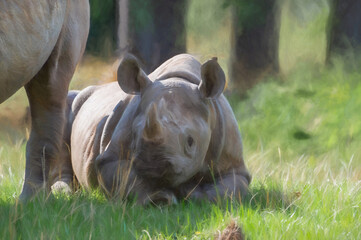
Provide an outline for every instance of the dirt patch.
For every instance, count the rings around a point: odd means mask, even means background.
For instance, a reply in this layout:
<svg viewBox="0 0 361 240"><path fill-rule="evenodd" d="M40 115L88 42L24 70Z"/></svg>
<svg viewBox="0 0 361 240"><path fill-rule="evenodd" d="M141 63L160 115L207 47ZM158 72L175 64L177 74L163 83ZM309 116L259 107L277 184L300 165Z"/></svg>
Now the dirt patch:
<svg viewBox="0 0 361 240"><path fill-rule="evenodd" d="M223 231L216 235L214 239L217 240L241 240L245 239L243 233L241 229L233 219L230 223Z"/></svg>

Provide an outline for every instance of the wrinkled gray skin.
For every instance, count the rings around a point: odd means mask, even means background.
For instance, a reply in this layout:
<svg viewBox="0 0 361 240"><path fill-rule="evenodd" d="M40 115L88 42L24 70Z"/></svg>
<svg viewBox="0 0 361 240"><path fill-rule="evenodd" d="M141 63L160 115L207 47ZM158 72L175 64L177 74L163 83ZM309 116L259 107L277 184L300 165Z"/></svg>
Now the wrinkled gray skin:
<svg viewBox="0 0 361 240"><path fill-rule="evenodd" d="M65 110L68 87L76 66L82 55L84 50L89 28L89 4L87 0L58 0L54 1L42 0L0 0L0 104L24 85L28 96L30 107L32 124L30 138L27 144L26 153L26 161L25 180L20 199L25 200L29 199L45 186L49 187L51 183L63 177L52 171L52 166L57 165L56 170L61 169L63 174L72 173L71 169L62 169L64 165L58 157L62 143L65 120Z"/></svg>
<svg viewBox="0 0 361 240"><path fill-rule="evenodd" d="M250 176L243 161L241 138L237 123L231 108L222 93L225 85L225 76L215 58L202 65L190 55L182 54L170 59L148 76L139 67L135 58L129 55L125 56L121 62L118 71L118 82L89 87L80 92L70 92L68 99L69 108L68 113L67 137L65 141L70 147L71 156L65 156L73 167L74 173L81 186L91 188L99 186L112 197L123 197L136 195L139 203L158 202L170 203L178 199L186 198L216 200L218 191L219 196L242 196L247 192Z"/></svg>

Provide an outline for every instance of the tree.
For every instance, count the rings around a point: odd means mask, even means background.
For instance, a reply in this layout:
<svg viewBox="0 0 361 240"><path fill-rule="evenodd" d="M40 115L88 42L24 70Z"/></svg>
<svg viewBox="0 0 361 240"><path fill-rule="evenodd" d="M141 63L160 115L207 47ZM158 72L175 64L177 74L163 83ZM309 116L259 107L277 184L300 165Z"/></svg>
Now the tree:
<svg viewBox="0 0 361 240"><path fill-rule="evenodd" d="M126 51L127 47L128 47L129 27L128 22L129 24L129 0L113 0L115 1L116 9L115 7L116 13L116 47L117 51L121 53L121 52Z"/></svg>
<svg viewBox="0 0 361 240"><path fill-rule="evenodd" d="M347 49L356 49L360 48L361 44L361 0L330 0L330 14L328 24L328 35L327 58L328 63L332 55L335 54L339 54L343 55Z"/></svg>
<svg viewBox="0 0 361 240"><path fill-rule="evenodd" d="M151 0L147 1L141 0L133 0L129 2L129 51L136 55L145 65L144 67L148 73L153 70L166 60L175 55L186 51L186 46L185 20L185 14L187 5L185 0Z"/></svg>
<svg viewBox="0 0 361 240"><path fill-rule="evenodd" d="M231 76L234 86L238 91L243 92L256 84L265 73L273 73L278 72L278 51L279 27L278 0L226 0L226 6L232 6L234 10L233 28L234 36L234 40L233 45L234 51L231 62Z"/></svg>

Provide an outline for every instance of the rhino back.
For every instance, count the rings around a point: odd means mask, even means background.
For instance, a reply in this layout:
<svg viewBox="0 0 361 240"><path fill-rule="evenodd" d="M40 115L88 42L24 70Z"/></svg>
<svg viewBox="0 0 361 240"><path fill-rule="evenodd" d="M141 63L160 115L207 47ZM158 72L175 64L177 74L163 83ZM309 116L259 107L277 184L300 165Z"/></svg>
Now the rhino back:
<svg viewBox="0 0 361 240"><path fill-rule="evenodd" d="M200 62L191 55L187 54L180 54L170 59L165 62L149 75L149 78L153 81L166 79L173 78L181 78L190 82L197 85L200 83L201 77L201 71L200 73L201 66Z"/></svg>
<svg viewBox="0 0 361 240"><path fill-rule="evenodd" d="M33 78L43 65L50 55L56 43L63 25L65 17L67 5L67 0L52 1L44 0L13 0L9 1L0 1L0 38L0 103L4 101L20 88Z"/></svg>
<svg viewBox="0 0 361 240"><path fill-rule="evenodd" d="M89 87L80 92L75 99L72 106L72 112L70 118L72 123L71 138L71 157L74 173L81 184L86 187L90 187L96 183L96 177L94 171L94 159L98 156L100 147L100 141L102 136L105 123L108 117L112 114L113 110L119 102L129 96L120 89L117 83L113 82L105 85Z"/></svg>

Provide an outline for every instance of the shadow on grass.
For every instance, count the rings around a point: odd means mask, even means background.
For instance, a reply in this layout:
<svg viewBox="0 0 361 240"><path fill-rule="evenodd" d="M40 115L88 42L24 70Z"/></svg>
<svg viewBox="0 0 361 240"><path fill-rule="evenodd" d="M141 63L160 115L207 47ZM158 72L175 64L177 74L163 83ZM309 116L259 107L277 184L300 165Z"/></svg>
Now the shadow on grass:
<svg viewBox="0 0 361 240"><path fill-rule="evenodd" d="M212 205L215 205L221 209L225 211L232 211L232 209L237 209L241 207L245 209L251 209L255 211L270 210L278 211L283 212L292 212L296 206L295 203L302 193L298 192L285 192L282 187L275 184L268 185L262 184L258 184L255 186L250 188L248 194L242 198L239 197L233 198L224 199ZM205 201L203 202L190 202L193 204L199 204L199 207L210 203Z"/></svg>
<svg viewBox="0 0 361 240"><path fill-rule="evenodd" d="M108 200L98 191L90 192L80 191L71 196L39 197L25 204L0 200L0 233L5 239L22 238L39 238L43 237L51 239L57 238L62 239L71 238L82 239L86 238L107 239L117 238L124 239L148 239L147 236L163 238L177 238L183 236L193 236L197 233L206 234L199 239L212 237L216 229L224 225L223 221L231 218L244 215L250 209L255 212L270 209L275 211L286 212L294 208L293 202L298 198L296 193L285 194L280 186L270 184L268 185L256 184L251 186L249 194L242 199L226 199L213 204L208 202L182 201L178 204L170 205L149 205L145 207L136 205L134 201ZM205 229L212 229L207 232Z"/></svg>

